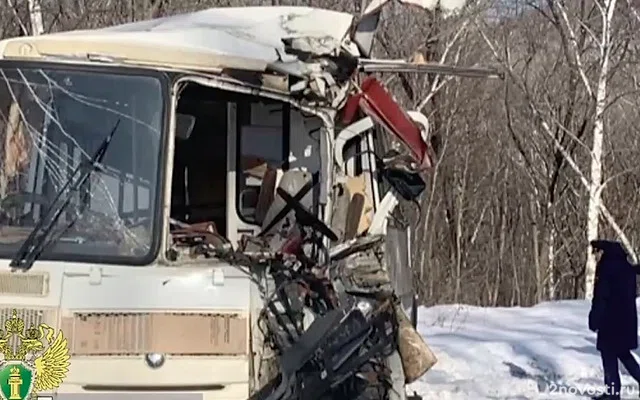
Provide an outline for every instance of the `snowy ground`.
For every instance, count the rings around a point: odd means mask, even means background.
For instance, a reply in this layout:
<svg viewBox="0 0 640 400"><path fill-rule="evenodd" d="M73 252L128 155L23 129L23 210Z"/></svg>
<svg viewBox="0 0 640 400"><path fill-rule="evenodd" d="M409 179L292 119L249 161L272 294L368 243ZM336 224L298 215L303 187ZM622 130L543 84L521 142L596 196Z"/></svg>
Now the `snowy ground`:
<svg viewBox="0 0 640 400"><path fill-rule="evenodd" d="M417 391L425 400L440 399L480 400L485 399L575 399L589 397L602 391L602 371L600 358L595 348L595 335L586 328L589 303L582 301L562 301L542 304L529 308L484 308L460 305L437 306L419 309L419 329L438 358L438 363L419 380L410 386L410 393ZM638 398L638 387L622 366L623 398Z"/></svg>

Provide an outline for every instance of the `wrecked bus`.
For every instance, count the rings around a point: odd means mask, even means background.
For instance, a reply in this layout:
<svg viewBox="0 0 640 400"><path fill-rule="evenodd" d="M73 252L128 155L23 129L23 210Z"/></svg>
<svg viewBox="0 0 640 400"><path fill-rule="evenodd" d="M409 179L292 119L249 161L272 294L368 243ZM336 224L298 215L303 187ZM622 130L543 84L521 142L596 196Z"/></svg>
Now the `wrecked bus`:
<svg viewBox="0 0 640 400"><path fill-rule="evenodd" d="M420 71L489 77L490 71L369 59L379 6L360 16L307 7L250 7L214 9L100 29L7 39L0 42L0 110L3 114L0 182L0 315L4 321L15 307L27 326L46 323L65 333L71 357L68 373L56 393L152 392L157 400L183 392L205 399L405 399L405 387L431 367L436 360L402 311L412 293L408 229L389 226L388 217L398 202L417 198L426 186L422 175L433 163L426 136L429 121L419 112L403 110L378 80L367 73L379 71Z"/></svg>

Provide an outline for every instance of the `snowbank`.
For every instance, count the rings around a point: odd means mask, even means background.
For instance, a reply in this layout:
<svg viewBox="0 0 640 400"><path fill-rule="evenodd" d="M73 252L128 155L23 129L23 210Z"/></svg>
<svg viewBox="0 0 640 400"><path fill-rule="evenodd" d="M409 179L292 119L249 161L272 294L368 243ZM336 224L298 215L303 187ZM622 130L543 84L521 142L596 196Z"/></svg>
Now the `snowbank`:
<svg viewBox="0 0 640 400"><path fill-rule="evenodd" d="M587 319L590 303L583 301L561 301L541 304L530 308L485 308L460 305L437 306L419 309L419 329L439 359L438 363L417 382L411 385L410 392L416 391L426 399L459 399L469 400L492 399L573 399L595 394L602 389L602 370L599 354L595 348L595 334L587 329ZM625 392L622 398L638 398L638 388L634 381L621 366L622 380Z"/></svg>

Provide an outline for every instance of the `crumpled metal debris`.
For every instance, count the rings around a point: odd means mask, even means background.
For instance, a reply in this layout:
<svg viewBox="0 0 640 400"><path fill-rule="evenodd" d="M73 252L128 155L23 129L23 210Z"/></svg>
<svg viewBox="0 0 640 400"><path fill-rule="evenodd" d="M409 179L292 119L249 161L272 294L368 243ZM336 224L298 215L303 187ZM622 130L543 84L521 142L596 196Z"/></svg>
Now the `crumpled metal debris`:
<svg viewBox="0 0 640 400"><path fill-rule="evenodd" d="M285 172L276 195L263 221L263 229L257 236L245 235L237 249L223 248L210 240L198 245L204 256L214 256L246 270L261 289L264 306L257 321L266 349L258 362L261 387L251 396L251 400L288 400L344 398L390 399L389 391L404 387L405 383L416 379L436 362L433 354L408 321L394 293L386 263L384 235L365 235L339 243L337 235L313 214L309 194L318 182L317 178L306 172L294 169ZM189 228L176 226L172 232L198 231L197 227ZM322 238L328 238L335 244L329 248L324 247ZM397 357L402 361L399 365L389 362Z"/></svg>

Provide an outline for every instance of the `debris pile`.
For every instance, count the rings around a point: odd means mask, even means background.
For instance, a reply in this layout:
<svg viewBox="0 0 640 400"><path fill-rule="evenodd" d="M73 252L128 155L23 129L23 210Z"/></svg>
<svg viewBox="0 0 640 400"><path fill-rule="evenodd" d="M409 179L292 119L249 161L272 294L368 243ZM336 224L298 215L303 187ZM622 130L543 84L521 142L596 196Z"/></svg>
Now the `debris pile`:
<svg viewBox="0 0 640 400"><path fill-rule="evenodd" d="M263 351L258 373L261 382L260 387L251 398L255 400L315 399L389 399L393 390L404 390L404 385L418 379L436 362L435 357L410 322L395 295L386 264L384 235L367 233L345 241L313 213L306 197L318 183L318 175L293 169L285 172L275 191L276 195L266 213L261 232L254 236L243 236L236 249L207 224L187 225L177 222L173 231L174 248L187 247L191 256L217 257L244 270L260 288L264 306L257 323L268 351ZM397 157L379 160L380 177L389 183L395 191L413 199L424 190L424 181Z"/></svg>

